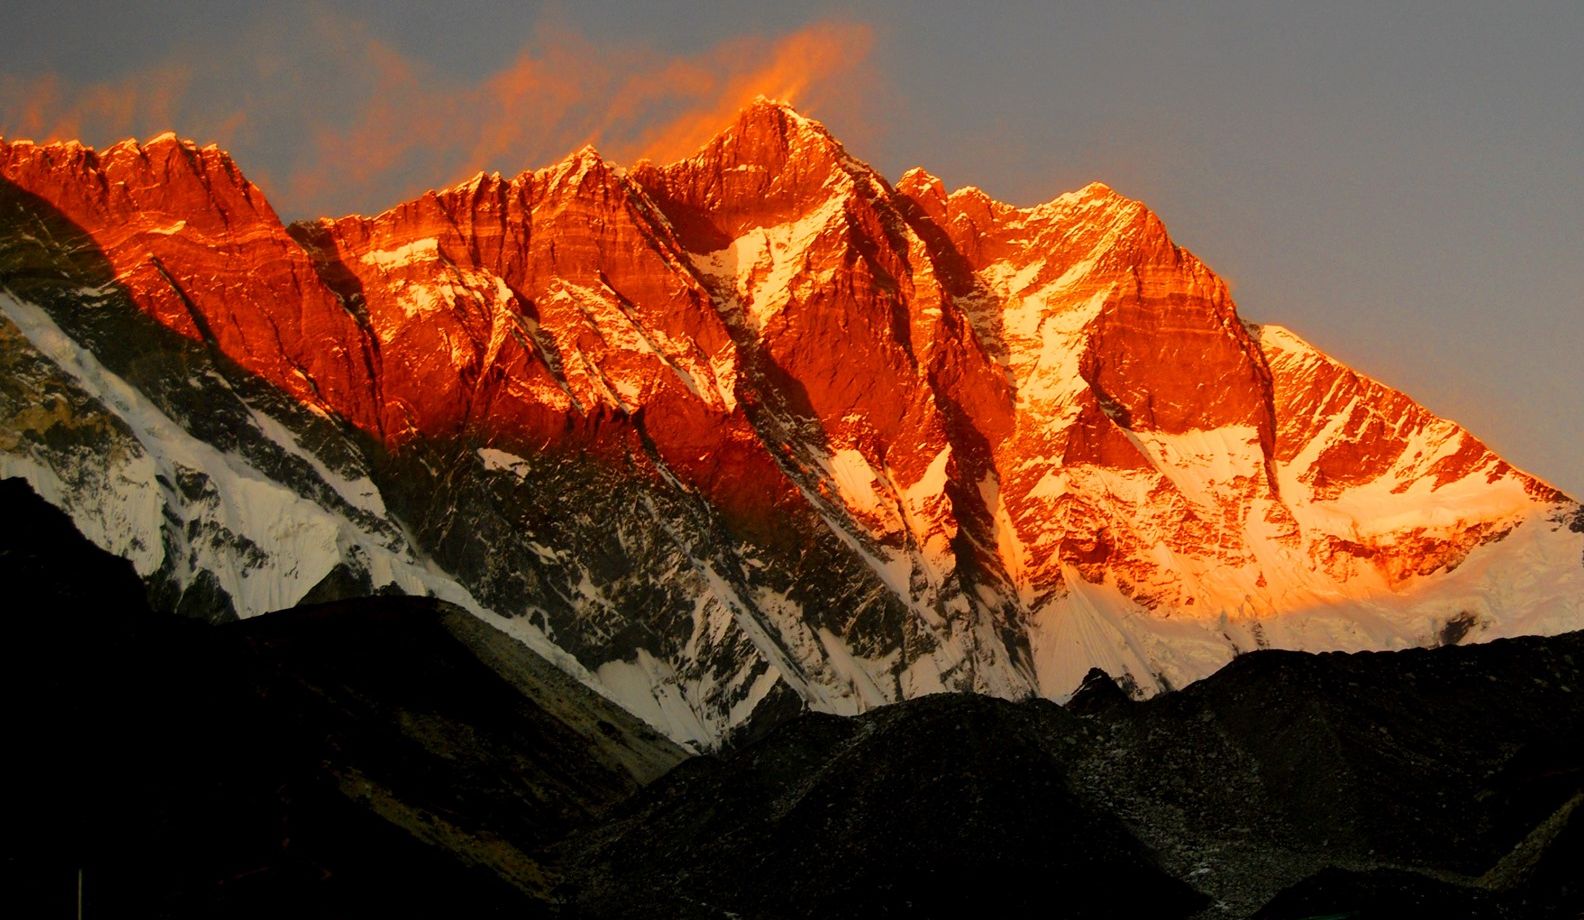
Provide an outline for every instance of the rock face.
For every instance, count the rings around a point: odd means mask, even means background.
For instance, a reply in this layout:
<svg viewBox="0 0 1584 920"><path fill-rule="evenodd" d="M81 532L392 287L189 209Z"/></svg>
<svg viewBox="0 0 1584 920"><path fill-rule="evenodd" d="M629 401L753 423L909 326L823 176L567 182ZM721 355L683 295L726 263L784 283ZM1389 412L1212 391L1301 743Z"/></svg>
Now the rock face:
<svg viewBox="0 0 1584 920"><path fill-rule="evenodd" d="M312 263L287 232L259 189L250 183L226 154L213 146L198 149L167 133L142 146L128 140L99 153L77 144L10 144L1 155L5 180L47 199L66 219L87 230L122 285L134 292L140 307L163 325L191 339L212 342L225 356L305 402L338 414L362 428L376 424L373 377L362 352L362 340L356 319L318 280Z"/></svg>
<svg viewBox="0 0 1584 920"><path fill-rule="evenodd" d="M1170 238L1150 210L1098 183L1024 210L911 170L893 186L790 107L760 100L688 160L618 169L587 147L557 165L511 178L487 174L378 214L285 226L224 154L166 138L94 152L80 146L0 143L0 176L31 220L69 230L10 241L11 259L9 318L21 345L60 333L101 358L108 344L70 304L85 286L159 325L159 355L123 363L122 376L182 375L205 362L288 395L327 432L293 442L316 459L332 441L377 505L382 545L443 573L472 607L515 618L523 634L571 653L582 676L676 738L712 745L755 717L805 706L838 713L945 689L1064 698L1098 665L1141 694L1186 683L1253 647L1379 648L1575 628L1584 623L1584 538L1566 528L1577 506L1547 485L1510 467L1467 432L1325 356L1285 329L1242 322L1222 280ZM37 419L11 422L7 470L70 482ZM82 519L116 514L103 490L40 486ZM48 271L87 250L106 264L91 284ZM380 583L340 538L326 559ZM283 596L258 609L224 592L242 616L297 600Z"/></svg>

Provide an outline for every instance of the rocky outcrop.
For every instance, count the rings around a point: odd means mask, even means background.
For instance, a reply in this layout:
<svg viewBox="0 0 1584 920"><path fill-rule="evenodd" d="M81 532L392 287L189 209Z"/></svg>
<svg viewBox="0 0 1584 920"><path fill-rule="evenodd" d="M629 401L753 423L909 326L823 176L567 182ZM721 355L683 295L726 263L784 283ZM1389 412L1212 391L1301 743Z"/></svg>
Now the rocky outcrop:
<svg viewBox="0 0 1584 920"><path fill-rule="evenodd" d="M98 153L77 143L37 145L26 142L0 143L0 177L49 202L64 218L87 232L89 244L112 265L118 281L135 294L138 305L162 324L191 339L211 342L222 354L307 404L335 413L366 429L378 428L374 373L367 363L368 342L353 313L321 283L307 254L294 242L258 188L248 181L226 153L213 146L198 148L167 133L143 145L128 140Z"/></svg>

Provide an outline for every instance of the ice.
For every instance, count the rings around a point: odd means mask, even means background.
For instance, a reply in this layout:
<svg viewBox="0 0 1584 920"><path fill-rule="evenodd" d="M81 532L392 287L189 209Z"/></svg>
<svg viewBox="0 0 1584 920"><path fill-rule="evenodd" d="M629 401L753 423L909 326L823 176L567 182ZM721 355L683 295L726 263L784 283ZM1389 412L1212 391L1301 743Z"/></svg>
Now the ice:
<svg viewBox="0 0 1584 920"><path fill-rule="evenodd" d="M493 448L480 448L476 453L489 471L508 472L521 479L526 475L529 467L528 461L516 455Z"/></svg>
<svg viewBox="0 0 1584 920"><path fill-rule="evenodd" d="M701 273L725 281L746 309L746 318L753 331L760 332L787 305L793 295L794 284L818 283L818 277L810 278L807 273L809 252L815 241L838 224L844 216L851 185L849 181L838 184L838 191L798 220L772 226L751 229L723 249L691 256L695 266Z"/></svg>
<svg viewBox="0 0 1584 920"><path fill-rule="evenodd" d="M438 260L440 256L437 239L432 237L416 240L393 249L376 250L366 253L361 260L388 272L398 268L414 264Z"/></svg>
<svg viewBox="0 0 1584 920"><path fill-rule="evenodd" d="M145 228L144 232L156 235L163 235L167 236L179 233L185 229L187 225L186 220L179 220L171 224L158 227Z"/></svg>
<svg viewBox="0 0 1584 920"><path fill-rule="evenodd" d="M829 464L834 479L847 506L862 514L875 514L881 506L881 500L875 491L876 475L861 452L851 448L843 448L832 453Z"/></svg>
<svg viewBox="0 0 1584 920"><path fill-rule="evenodd" d="M700 719L693 706L689 704L675 672L670 665L656 658L646 650L640 648L632 660L607 662L595 671L595 677L608 691L611 697L620 702L630 711L674 740L697 746L708 746L717 736Z"/></svg>
<svg viewBox="0 0 1584 920"><path fill-rule="evenodd" d="M309 465L323 482L328 485L350 505L380 517L386 516L387 510L377 487L367 476L350 478L329 468L320 458L303 447L295 434L273 417L250 407L250 411L254 424L264 436Z"/></svg>

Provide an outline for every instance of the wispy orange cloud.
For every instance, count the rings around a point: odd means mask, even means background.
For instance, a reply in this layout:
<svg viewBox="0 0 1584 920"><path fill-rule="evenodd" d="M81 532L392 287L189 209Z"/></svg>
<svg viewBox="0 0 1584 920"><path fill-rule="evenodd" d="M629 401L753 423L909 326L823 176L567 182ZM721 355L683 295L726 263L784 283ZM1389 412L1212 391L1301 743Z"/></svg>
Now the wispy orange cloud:
<svg viewBox="0 0 1584 920"><path fill-rule="evenodd" d="M246 35L237 46L169 61L116 81L72 87L56 76L0 77L0 134L46 139L76 137L102 144L130 135L147 136L166 129L227 146L287 217L376 210L483 169L510 173L551 162L588 142L618 162L682 157L729 123L736 111L758 94L791 101L818 118L856 117L877 80L867 65L873 37L867 25L821 20L785 34L739 36L692 54L666 55L637 43L595 42L565 26L545 20L509 61L478 79L461 79L394 47L344 16L322 13L288 31Z"/></svg>
<svg viewBox="0 0 1584 920"><path fill-rule="evenodd" d="M745 103L760 95L796 104L811 112L839 104L855 87L842 85L843 78L854 75L871 50L872 36L867 28L827 22L812 25L782 38L763 49L755 42L739 43L720 52L736 66L711 68L701 73L689 73L698 89L696 106L667 123L649 128L636 143L639 157L665 161L685 155L717 132Z"/></svg>
<svg viewBox="0 0 1584 920"><path fill-rule="evenodd" d="M760 94L834 108L846 97L836 90L861 70L872 40L867 26L819 21L782 37L740 37L693 56L665 57L638 47L597 46L575 33L549 25L506 66L473 84L455 84L379 42L370 40L362 51L367 70L378 75L379 92L351 122L319 128L312 141L320 154L289 178L292 200L313 201L337 184L367 184L408 168L414 159L433 163L432 176L454 178L491 168L510 171L545 162L585 143L594 143L616 160L680 157L726 125L737 110Z"/></svg>
<svg viewBox="0 0 1584 920"><path fill-rule="evenodd" d="M192 83L190 69L178 63L169 63L141 71L124 81L73 87L52 73L31 80L0 75L0 133L43 141L78 139L86 133L113 135L130 133L140 122L160 120L173 125L178 115L180 101L190 90Z"/></svg>

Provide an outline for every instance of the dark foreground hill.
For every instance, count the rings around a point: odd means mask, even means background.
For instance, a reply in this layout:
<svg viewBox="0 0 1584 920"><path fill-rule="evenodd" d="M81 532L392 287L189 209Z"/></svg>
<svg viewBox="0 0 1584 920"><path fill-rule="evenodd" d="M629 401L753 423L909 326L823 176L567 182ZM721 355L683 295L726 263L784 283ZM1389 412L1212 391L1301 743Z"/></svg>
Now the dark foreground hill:
<svg viewBox="0 0 1584 920"><path fill-rule="evenodd" d="M542 913L550 881L534 853L682 760L684 751L517 644L449 605L421 598L374 598L301 608L219 627L150 612L130 565L93 548L19 480L0 482L0 580L9 596L4 697L11 734L5 837L6 897L33 907L12 916L72 917L79 869L83 870L87 916L412 917L530 916Z"/></svg>
<svg viewBox="0 0 1584 920"><path fill-rule="evenodd" d="M13 480L0 485L0 581L7 593L4 695L9 733L3 896L32 917L72 916L80 868L88 916L726 916L1577 917L1583 909L1584 633L1421 651L1351 655L1254 652L1188 689L1137 704L1095 673L1068 707L957 695L931 696L850 719L804 714L723 755L693 758L482 623L429 599L373 598L287 611L217 628L149 611L131 567L90 547L61 515Z"/></svg>
<svg viewBox="0 0 1584 920"><path fill-rule="evenodd" d="M562 893L591 915L639 916L647 903L664 915L885 916L1244 917L1578 917L1584 908L1584 808L1584 633L1475 646L1360 655L1260 652L1178 693L1134 704L1098 673L1067 709L1039 701L1016 703L946 694L900 704L852 720L808 715L725 757L693 759L622 806L618 817L562 846L564 861L579 867Z"/></svg>

